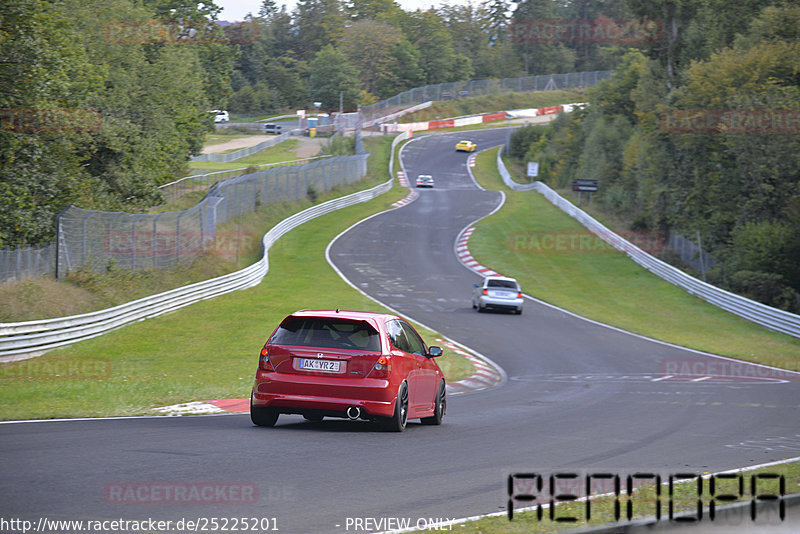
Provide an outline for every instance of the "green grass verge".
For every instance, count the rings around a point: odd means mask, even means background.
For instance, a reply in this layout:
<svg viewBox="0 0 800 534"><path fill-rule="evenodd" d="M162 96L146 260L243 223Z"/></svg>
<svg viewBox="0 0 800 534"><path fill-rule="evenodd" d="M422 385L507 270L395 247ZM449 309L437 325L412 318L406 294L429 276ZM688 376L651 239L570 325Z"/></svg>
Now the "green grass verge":
<svg viewBox="0 0 800 534"><path fill-rule="evenodd" d="M277 324L285 315L302 308L333 308L384 311L380 306L354 290L336 275L324 259L325 246L342 230L371 214L384 210L407 193L407 189L397 187L373 201L337 211L304 224L280 239L270 250L270 272L259 286L195 304L162 317L130 325L99 337L22 362L0 364L0 420L147 414L155 407L196 400L248 397L260 347ZM274 213L280 211L280 218L310 206L310 201L250 213L243 221L249 246L239 251L238 263L231 256L235 251L220 251L219 256L230 265L240 266L250 264L260 257L260 248L251 244L276 223ZM359 188L385 181L391 138L368 140L370 184L360 183ZM450 382L473 374L472 364L447 350L445 355L437 360ZM434 344L438 334L419 328L428 344ZM111 292L117 281L106 278L96 280ZM235 232L238 226L234 221L217 231L221 234Z"/></svg>
<svg viewBox="0 0 800 534"><path fill-rule="evenodd" d="M470 251L479 262L501 273L516 277L528 294L586 317L654 338L708 352L793 370L800 369L800 339L775 333L720 309L655 276L619 252L608 247L576 221L554 206L538 193L509 191L502 182L496 167L496 148L478 155L475 171L476 178L486 189L506 190L506 203L500 211L479 223L470 240Z"/></svg>
<svg viewBox="0 0 800 534"><path fill-rule="evenodd" d="M619 497L620 515L615 511L615 500L613 496L593 498L591 502L591 521L586 521L586 502L559 502L554 509L554 518L562 518L561 522L550 520L550 509L544 509L541 521L534 511L515 513L512 521L507 516L487 518L454 526L452 530L479 534L520 534L534 532L555 532L563 530L585 528L614 522L622 528L627 518L628 497L625 493L625 481L622 479L622 489ZM699 498L704 508L703 517L699 523L719 526L725 519L717 517L716 524L709 518L708 509L711 500L709 493L709 481L705 479L703 495L698 495L696 482L675 484L672 499L675 514L696 511ZM800 493L800 462L792 462L741 472L745 483L745 495L737 501L748 501L752 499L750 493L750 481L757 475L776 475L785 477L786 494ZM634 489L631 501L633 520L656 516L656 494L654 485L648 484ZM758 478L759 495L769 494L780 495L779 480ZM669 522L669 488L662 484L660 499L661 522ZM728 493L738 493L735 480L718 479L717 495ZM744 521L750 522L749 510L744 510ZM763 508L759 508L762 521L767 513ZM716 501L715 505L719 507L730 503ZM567 517L576 518L574 522L562 521ZM525 507L526 503L516 503L515 508ZM549 496L545 485L544 496ZM774 510L769 517L776 518ZM762 500L759 507L766 505ZM567 493L576 491L568 489ZM578 492L583 494L584 488Z"/></svg>
<svg viewBox="0 0 800 534"><path fill-rule="evenodd" d="M250 137L252 136L239 133L220 133L220 130L215 133L208 133L205 138L204 145L206 147L224 143L234 140Z"/></svg>
<svg viewBox="0 0 800 534"><path fill-rule="evenodd" d="M428 108L404 116L399 120L404 123L436 120L476 114L481 114L502 111L558 105L585 101L586 97L585 91L579 90L557 90L549 91L511 92L501 94L467 98L436 102Z"/></svg>
<svg viewBox="0 0 800 534"><path fill-rule="evenodd" d="M300 141L296 139L288 139L288 140L263 150L250 156L228 163L206 162L190 162L188 166L192 169L202 169L210 172L243 168L253 165L257 165L287 161L298 159L294 149L298 147Z"/></svg>

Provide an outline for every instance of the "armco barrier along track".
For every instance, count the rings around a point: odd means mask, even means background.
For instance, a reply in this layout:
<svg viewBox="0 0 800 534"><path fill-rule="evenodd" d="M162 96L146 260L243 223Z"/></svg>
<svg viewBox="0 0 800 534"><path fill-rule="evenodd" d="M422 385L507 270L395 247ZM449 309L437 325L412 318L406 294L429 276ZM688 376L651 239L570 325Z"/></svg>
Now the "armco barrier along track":
<svg viewBox="0 0 800 534"><path fill-rule="evenodd" d="M560 209L577 220L593 233L618 250L625 253L635 262L659 277L720 308L770 329L796 337L800 337L800 316L768 306L724 290L693 277L645 252L638 247L614 233L585 212L562 197L542 182L537 182L530 184L519 184L513 181L501 159L502 147L497 154L497 167L506 185L514 190L536 190Z"/></svg>

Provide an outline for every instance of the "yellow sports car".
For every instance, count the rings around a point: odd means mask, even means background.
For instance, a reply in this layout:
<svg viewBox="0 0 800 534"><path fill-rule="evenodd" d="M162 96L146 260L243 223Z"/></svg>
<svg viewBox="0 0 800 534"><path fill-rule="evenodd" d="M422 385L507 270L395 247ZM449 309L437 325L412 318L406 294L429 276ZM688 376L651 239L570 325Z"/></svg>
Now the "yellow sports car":
<svg viewBox="0 0 800 534"><path fill-rule="evenodd" d="M454 150L459 151L474 152L476 149L476 144L468 140L460 140L457 144Z"/></svg>

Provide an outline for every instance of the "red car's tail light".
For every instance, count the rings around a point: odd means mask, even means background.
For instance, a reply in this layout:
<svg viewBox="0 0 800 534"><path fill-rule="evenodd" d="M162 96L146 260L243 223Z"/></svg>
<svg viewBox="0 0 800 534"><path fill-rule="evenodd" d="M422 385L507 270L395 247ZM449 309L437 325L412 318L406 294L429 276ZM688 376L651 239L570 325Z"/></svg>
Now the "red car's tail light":
<svg viewBox="0 0 800 534"><path fill-rule="evenodd" d="M487 289L483 289L482 294L484 295L488 295L488 291Z"/></svg>
<svg viewBox="0 0 800 534"><path fill-rule="evenodd" d="M388 378L391 372L391 359L387 356L381 356L375 364L374 364L372 372L369 374L373 378Z"/></svg>
<svg viewBox="0 0 800 534"><path fill-rule="evenodd" d="M265 371L274 371L274 368L269 359L268 350L265 346L261 351L259 359L259 369Z"/></svg>
<svg viewBox="0 0 800 534"><path fill-rule="evenodd" d="M522 298L522 294L523 293L519 292L518 291L517 298Z"/></svg>

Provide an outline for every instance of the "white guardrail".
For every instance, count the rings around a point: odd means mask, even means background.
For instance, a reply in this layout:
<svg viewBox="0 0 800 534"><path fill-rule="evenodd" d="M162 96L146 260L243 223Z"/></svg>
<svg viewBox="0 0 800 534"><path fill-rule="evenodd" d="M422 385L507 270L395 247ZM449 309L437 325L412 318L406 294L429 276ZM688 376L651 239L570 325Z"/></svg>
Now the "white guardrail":
<svg viewBox="0 0 800 534"><path fill-rule="evenodd" d="M515 190L536 190L560 209L577 220L593 233L618 250L625 253L635 262L659 277L720 308L772 330L800 338L800 316L752 300L732 293L697 279L651 255L613 232L585 212L562 197L542 182L537 182L530 184L519 184L514 182L504 165L501 158L502 147L498 152L497 167L506 185Z"/></svg>
<svg viewBox="0 0 800 534"><path fill-rule="evenodd" d="M128 324L167 313L197 302L237 290L244 289L257 285L269 270L268 252L272 244L289 231L314 218L346 207L370 200L388 191L393 186L391 177L387 182L373 188L336 199L314 206L285 219L268 231L262 239L264 257L256 263L239 271L140 299L111 308L84 314L52 319L0 324L0 357L28 355L45 351L95 337ZM399 135L392 146L401 140Z"/></svg>

